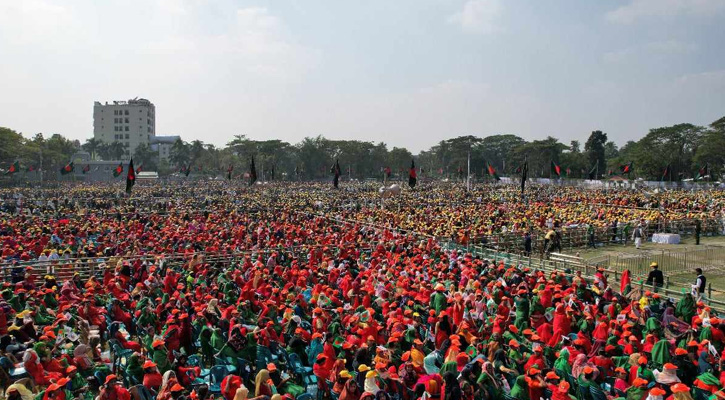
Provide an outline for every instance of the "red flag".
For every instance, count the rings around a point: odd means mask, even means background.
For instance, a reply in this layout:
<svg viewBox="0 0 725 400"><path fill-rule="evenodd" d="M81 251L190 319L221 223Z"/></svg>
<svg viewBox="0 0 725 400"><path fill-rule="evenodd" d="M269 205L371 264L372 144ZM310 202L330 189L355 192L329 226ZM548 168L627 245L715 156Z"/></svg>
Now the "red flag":
<svg viewBox="0 0 725 400"><path fill-rule="evenodd" d="M630 285L631 281L630 275L630 271L629 270L625 270L623 274L622 273L620 288L620 294L624 294L625 292L626 287Z"/></svg>

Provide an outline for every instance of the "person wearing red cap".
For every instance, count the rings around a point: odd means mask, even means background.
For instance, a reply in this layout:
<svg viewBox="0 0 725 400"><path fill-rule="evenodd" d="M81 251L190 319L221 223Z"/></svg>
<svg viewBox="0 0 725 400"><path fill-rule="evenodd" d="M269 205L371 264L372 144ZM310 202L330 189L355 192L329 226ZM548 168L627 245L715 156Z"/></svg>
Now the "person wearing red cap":
<svg viewBox="0 0 725 400"><path fill-rule="evenodd" d="M101 388L99 393L98 400L130 400L131 396L128 390L122 386L115 374L111 374L106 376L105 380Z"/></svg>
<svg viewBox="0 0 725 400"><path fill-rule="evenodd" d="M151 391L158 392L158 391L162 384L163 378L158 369L157 364L152 361L148 360L143 363L142 367L144 372L143 381L144 386Z"/></svg>

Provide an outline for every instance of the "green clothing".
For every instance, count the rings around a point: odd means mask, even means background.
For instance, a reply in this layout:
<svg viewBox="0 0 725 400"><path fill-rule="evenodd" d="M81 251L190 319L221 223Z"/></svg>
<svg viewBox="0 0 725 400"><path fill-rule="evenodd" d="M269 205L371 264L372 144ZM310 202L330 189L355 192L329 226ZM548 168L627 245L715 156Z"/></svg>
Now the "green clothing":
<svg viewBox="0 0 725 400"><path fill-rule="evenodd" d="M529 317L530 305L528 299L521 297L516 297L515 302L516 309L515 316L516 316L514 324L520 331L528 327L529 321Z"/></svg>
<svg viewBox="0 0 725 400"><path fill-rule="evenodd" d="M685 321L691 321L695 314L695 303L694 299L691 294L687 294L677 302L675 310L675 316Z"/></svg>
<svg viewBox="0 0 725 400"><path fill-rule="evenodd" d="M445 295L441 292L436 292L431 296L430 307L434 309L437 316L440 312L446 308L447 304L447 300Z"/></svg>
<svg viewBox="0 0 725 400"><path fill-rule="evenodd" d="M625 392L626 400L642 400L644 396L646 396L648 392L647 388L641 388L633 386L630 386Z"/></svg>
<svg viewBox="0 0 725 400"><path fill-rule="evenodd" d="M139 356L136 354L132 354L129 358L127 362L126 370L126 374L129 379L136 384L139 384L143 382L143 376L144 374L141 362Z"/></svg>
<svg viewBox="0 0 725 400"><path fill-rule="evenodd" d="M649 382L654 382L655 380L654 376L651 370L648 369L643 367L638 367L637 376L638 377L645 379Z"/></svg>
<svg viewBox="0 0 725 400"><path fill-rule="evenodd" d="M554 366L555 371L562 371L571 374L571 367L568 360L569 358L569 354L568 350L564 349L559 352L559 358L555 361Z"/></svg>
<svg viewBox="0 0 725 400"><path fill-rule="evenodd" d="M668 363L670 360L669 344L667 340L660 340L653 346L651 354L652 356L652 361L656 366L661 367L666 363Z"/></svg>
<svg viewBox="0 0 725 400"><path fill-rule="evenodd" d="M157 367L162 376L166 371L171 370L171 365L169 361L168 356L167 350L160 348L158 348L153 351L153 356L152 358L153 362L157 364Z"/></svg>
<svg viewBox="0 0 725 400"><path fill-rule="evenodd" d="M518 400L529 400L528 386L525 379L525 376L521 375L516 378L514 385L511 389L510 396Z"/></svg>

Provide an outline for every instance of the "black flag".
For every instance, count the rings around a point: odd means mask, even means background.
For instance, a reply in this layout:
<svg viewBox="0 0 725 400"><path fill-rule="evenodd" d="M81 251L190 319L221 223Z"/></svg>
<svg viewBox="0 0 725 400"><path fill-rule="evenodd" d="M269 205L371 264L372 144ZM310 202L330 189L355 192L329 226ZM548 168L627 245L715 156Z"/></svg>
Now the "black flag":
<svg viewBox="0 0 725 400"><path fill-rule="evenodd" d="M133 165L133 161L131 158L129 165L127 174L126 185L126 193L130 194L133 186L134 186L136 177L136 172Z"/></svg>
<svg viewBox="0 0 725 400"><path fill-rule="evenodd" d="M414 158L411 162L411 167L409 173L409 184L410 188L414 188L417 182L417 175L415 167Z"/></svg>
<svg viewBox="0 0 725 400"><path fill-rule="evenodd" d="M250 167L249 180L250 178L249 184L250 186L254 184L256 182L257 178L257 174L255 165L253 156L251 159Z"/></svg>
<svg viewBox="0 0 725 400"><path fill-rule="evenodd" d="M527 179L528 169L528 163L526 160L521 168L521 194L523 197L525 190L525 183Z"/></svg>
<svg viewBox="0 0 725 400"><path fill-rule="evenodd" d="M336 162L333 168L334 175L333 184L335 188L338 188L339 182L339 178L341 174L341 168L340 170L339 160L336 160Z"/></svg>
<svg viewBox="0 0 725 400"><path fill-rule="evenodd" d="M230 165L227 170L227 179L230 180L231 180L232 177L233 165Z"/></svg>

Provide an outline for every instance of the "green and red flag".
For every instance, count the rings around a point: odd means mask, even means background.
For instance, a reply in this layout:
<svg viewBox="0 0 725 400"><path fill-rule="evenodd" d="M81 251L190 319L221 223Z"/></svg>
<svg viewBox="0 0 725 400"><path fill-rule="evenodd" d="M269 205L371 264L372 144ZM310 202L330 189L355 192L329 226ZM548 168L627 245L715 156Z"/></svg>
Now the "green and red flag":
<svg viewBox="0 0 725 400"><path fill-rule="evenodd" d="M671 166L669 163L665 168L662 175L661 180L662 181L666 180L671 178Z"/></svg>
<svg viewBox="0 0 725 400"><path fill-rule="evenodd" d="M70 163L61 168L60 171L61 175L64 175L72 173L74 170L74 164L75 163L71 162Z"/></svg>
<svg viewBox="0 0 725 400"><path fill-rule="evenodd" d="M561 167L558 165L552 160L551 163L551 176L555 175L558 177L562 176L561 175Z"/></svg>
<svg viewBox="0 0 725 400"><path fill-rule="evenodd" d="M622 165L620 167L621 174L629 174L632 172L633 168L633 164L631 161L630 163Z"/></svg>
<svg viewBox="0 0 725 400"><path fill-rule="evenodd" d="M114 170L113 172L113 176L116 177L117 177L121 175L123 171L123 167L121 162Z"/></svg>
<svg viewBox="0 0 725 400"><path fill-rule="evenodd" d="M140 166L136 168L135 172L136 174L140 173L143 169L143 164L141 165Z"/></svg>
<svg viewBox="0 0 725 400"><path fill-rule="evenodd" d="M496 181L500 181L500 177L498 176L494 167L489 163L487 163L487 169L488 175L495 179Z"/></svg>
<svg viewBox="0 0 725 400"><path fill-rule="evenodd" d="M5 174L7 175L11 175L15 173L19 172L20 168L19 161L16 161L12 164L11 164Z"/></svg>
<svg viewBox="0 0 725 400"><path fill-rule="evenodd" d="M90 171L90 165L88 164L82 169L82 173L85 174Z"/></svg>
<svg viewBox="0 0 725 400"><path fill-rule="evenodd" d="M136 177L136 172L133 165L133 160L131 159L129 163L127 175L126 180L126 193L130 194L133 186L134 186Z"/></svg>
<svg viewBox="0 0 725 400"><path fill-rule="evenodd" d="M708 164L703 165L705 166L699 168L698 171L697 176L696 174L695 180L700 180L707 176L709 173L708 169Z"/></svg>

